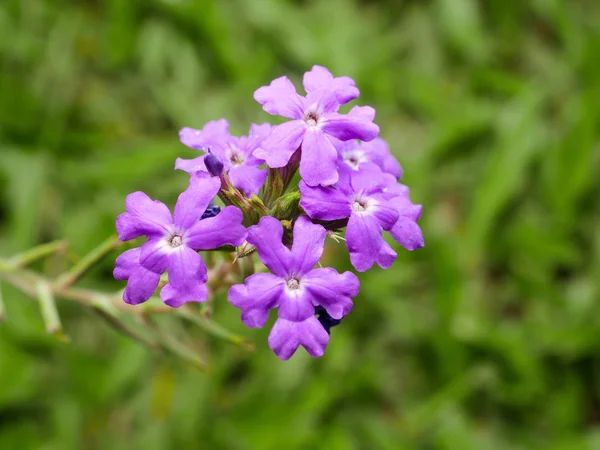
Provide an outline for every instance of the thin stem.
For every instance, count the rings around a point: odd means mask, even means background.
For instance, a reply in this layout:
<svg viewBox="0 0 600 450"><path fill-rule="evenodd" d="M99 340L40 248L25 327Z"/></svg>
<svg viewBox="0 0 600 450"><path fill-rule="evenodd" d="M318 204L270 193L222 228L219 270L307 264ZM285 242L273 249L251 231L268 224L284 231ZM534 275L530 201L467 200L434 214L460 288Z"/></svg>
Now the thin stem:
<svg viewBox="0 0 600 450"><path fill-rule="evenodd" d="M5 311L5 305L3 300L2 287L0 282L0 324L2 323L6 315Z"/></svg>
<svg viewBox="0 0 600 450"><path fill-rule="evenodd" d="M65 288L34 272L24 269L19 269L12 266L3 260L0 260L0 277L24 293L33 298L37 298L38 294L36 290L36 285L41 282L47 283L51 291L54 296L74 301L87 306L99 306L106 310L108 309L107 303L115 310L120 310L139 315L151 313L161 313L171 311L171 308L165 305L141 308L128 305L120 300L116 295L108 295L90 290L78 288Z"/></svg>
<svg viewBox="0 0 600 450"><path fill-rule="evenodd" d="M100 307L96 307L94 310L99 316L106 320L108 324L124 335L131 338L140 343L154 350L160 350L160 346L155 342L144 336L132 327L126 324L115 315Z"/></svg>
<svg viewBox="0 0 600 450"><path fill-rule="evenodd" d="M76 264L67 272L60 276L57 282L58 286L62 289L68 288L72 285L97 263L113 250L117 248L122 244L115 234L107 239L101 244L89 253Z"/></svg>
<svg viewBox="0 0 600 450"><path fill-rule="evenodd" d="M236 345L241 346L251 351L255 349L254 345L245 338L245 337L237 335L229 331L207 317L200 314L194 309L185 306L177 309L177 314L213 335Z"/></svg>
<svg viewBox="0 0 600 450"><path fill-rule="evenodd" d="M66 241L62 240L58 240L49 243L43 244L25 251L10 258L8 263L16 267L24 267L38 260L55 253L61 252L67 249L68 245Z"/></svg>
<svg viewBox="0 0 600 450"><path fill-rule="evenodd" d="M40 305L40 309L47 333L55 335L63 340L68 340L62 333L62 326L52 291L50 285L45 281L39 281L36 285L36 292Z"/></svg>

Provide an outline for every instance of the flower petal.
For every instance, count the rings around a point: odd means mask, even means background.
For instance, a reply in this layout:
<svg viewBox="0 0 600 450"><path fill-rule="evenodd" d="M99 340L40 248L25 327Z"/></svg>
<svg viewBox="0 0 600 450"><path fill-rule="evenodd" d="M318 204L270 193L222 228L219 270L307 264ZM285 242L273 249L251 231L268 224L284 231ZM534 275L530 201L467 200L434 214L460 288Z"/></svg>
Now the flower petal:
<svg viewBox="0 0 600 450"><path fill-rule="evenodd" d="M244 164L230 169L228 173L233 186L244 192L247 197L251 194L257 194L264 184L267 177L267 169L260 169L256 166L249 165L248 162Z"/></svg>
<svg viewBox="0 0 600 450"><path fill-rule="evenodd" d="M257 225L248 228L248 234L247 241L256 247L261 261L274 274L281 277L288 275L292 260L292 256L290 250L282 244L283 228L280 222L276 219L269 216L261 218Z"/></svg>
<svg viewBox="0 0 600 450"><path fill-rule="evenodd" d="M274 115L278 115L292 119L298 119L302 117L303 109L303 98L297 94L294 86L288 78L284 76L272 81L269 86L264 86L256 90L254 94L255 100L262 105L263 109L268 113Z"/></svg>
<svg viewBox="0 0 600 450"><path fill-rule="evenodd" d="M132 273L128 280L128 282L123 294L123 298L124 302L133 305L141 304L149 299L155 292L161 276L151 271L146 270L140 266L139 270Z"/></svg>
<svg viewBox="0 0 600 450"><path fill-rule="evenodd" d="M306 124L300 120L295 120L273 127L269 135L253 153L254 156L265 161L269 167L275 168L284 167L288 162L293 154L300 146L306 131Z"/></svg>
<svg viewBox="0 0 600 450"><path fill-rule="evenodd" d="M361 118L368 121L373 121L375 117L376 113L375 109L369 106L354 106L347 114L354 117Z"/></svg>
<svg viewBox="0 0 600 450"><path fill-rule="evenodd" d="M322 356L329 341L329 335L315 317L312 316L301 322L294 322L279 318L275 323L268 339L269 345L280 359L285 360L289 359L301 344L311 356L316 357Z"/></svg>
<svg viewBox="0 0 600 450"><path fill-rule="evenodd" d="M345 76L335 78L334 83L335 94L338 102L342 105L347 103L359 97L360 93L359 89L356 87L355 82L352 78Z"/></svg>
<svg viewBox="0 0 600 450"><path fill-rule="evenodd" d="M349 199L344 193L335 188L318 186L312 187L307 185L304 181L300 181L299 186L301 196L300 205L310 218L321 220L335 220L349 217L352 211Z"/></svg>
<svg viewBox="0 0 600 450"><path fill-rule="evenodd" d="M197 222L203 213L217 194L221 186L221 180L217 177L211 177L208 173L200 172L196 172L190 179L190 185L179 197L176 204L174 212L174 222L176 226L185 229L189 228Z"/></svg>
<svg viewBox="0 0 600 450"><path fill-rule="evenodd" d="M324 227L320 225L314 224L305 216L301 216L295 221L293 233L294 237L292 248L293 268L296 274L303 274L309 272L317 263L323 254L326 231Z"/></svg>
<svg viewBox="0 0 600 450"><path fill-rule="evenodd" d="M379 137L378 137L369 142L361 143L360 147L368 157L370 161L376 164L385 172L394 176L396 180L400 179L403 173L402 166L390 152L389 147L385 140Z"/></svg>
<svg viewBox="0 0 600 450"><path fill-rule="evenodd" d="M136 238L143 235L153 235L162 234L166 231L166 227L172 223L172 217L168 208L160 201L150 199L145 193L139 191L128 195L126 199L126 212L118 216L116 222L116 227L120 240L124 241Z"/></svg>
<svg viewBox="0 0 600 450"><path fill-rule="evenodd" d="M184 171L190 173L188 174L193 174L199 171L207 171L204 161L206 155L203 155L193 159L189 159L177 158L175 165L175 169Z"/></svg>
<svg viewBox="0 0 600 450"><path fill-rule="evenodd" d="M354 139L359 139L365 141L369 141L375 138L379 133L379 127L364 113L352 114L332 113L323 114L322 121L322 128L323 132L343 141Z"/></svg>
<svg viewBox="0 0 600 450"><path fill-rule="evenodd" d="M195 280L197 281L184 289L176 289L171 283L167 283L161 290L160 295L163 302L170 307L176 308L188 302L205 302L208 298L208 288L205 283Z"/></svg>
<svg viewBox="0 0 600 450"><path fill-rule="evenodd" d="M304 287L311 296L313 305L324 307L329 315L335 319L340 319L351 311L353 306L351 298L358 294L360 285L358 278L353 273L348 271L340 274L333 268L319 268L311 271L302 278L302 282Z"/></svg>
<svg viewBox="0 0 600 450"><path fill-rule="evenodd" d="M384 269L389 268L394 261L397 255L394 251L385 241L382 236L382 228L376 218L371 215L363 213L353 213L350 218L347 226L346 241L350 256L351 262L357 271L363 272L371 268L375 262Z"/></svg>
<svg viewBox="0 0 600 450"><path fill-rule="evenodd" d="M172 248L164 237L157 237L149 240L142 245L140 255L140 264L147 269L158 274L162 274L168 268L169 262L169 254Z"/></svg>
<svg viewBox="0 0 600 450"><path fill-rule="evenodd" d="M245 280L245 284L239 284L231 287L228 294L228 301L234 306L242 310L242 320L245 325L252 328L262 328L268 319L269 310L277 307L280 299L283 293L285 283L283 279L272 274L264 273L252 275Z"/></svg>
<svg viewBox="0 0 600 450"><path fill-rule="evenodd" d="M185 127L179 131L180 142L185 145L196 150L200 150L205 148L205 141L201 131L193 128Z"/></svg>
<svg viewBox="0 0 600 450"><path fill-rule="evenodd" d="M247 147L253 147L253 149L257 147L259 143L263 140L270 134L272 127L271 123L265 123L261 124L251 124L250 128L250 132L246 144Z"/></svg>
<svg viewBox="0 0 600 450"><path fill-rule="evenodd" d="M323 88L315 91L309 92L304 100L304 115L308 112L315 112L318 117L326 113L331 113L337 111L339 108L339 104L336 98L335 92L329 88Z"/></svg>
<svg viewBox="0 0 600 450"><path fill-rule="evenodd" d="M346 76L335 78L333 76L325 67L314 65L310 71L305 73L303 79L303 84L306 91L311 92L319 89L328 88L333 90L339 104L344 104L358 97L360 91L356 88L354 80Z"/></svg>
<svg viewBox="0 0 600 450"><path fill-rule="evenodd" d="M308 92L314 91L323 88L328 87L332 84L334 79L333 75L329 71L329 70L322 66L314 65L310 71L304 73L303 79L303 83L304 89Z"/></svg>
<svg viewBox="0 0 600 450"><path fill-rule="evenodd" d="M393 238L406 249L412 251L424 247L424 238L421 230L417 223L409 218L401 216L395 224L389 231Z"/></svg>
<svg viewBox="0 0 600 450"><path fill-rule="evenodd" d="M133 271L139 267L140 248L136 248L125 251L116 258L115 263L115 268L113 272L113 275L116 280L127 280Z"/></svg>
<svg viewBox="0 0 600 450"><path fill-rule="evenodd" d="M184 145L197 150L206 150L217 143L226 138L229 134L228 130L229 126L228 122L224 118L206 123L202 130L198 130L190 128L184 128L179 132L180 140Z"/></svg>
<svg viewBox="0 0 600 450"><path fill-rule="evenodd" d="M300 280L300 286L297 290L292 290L285 288L279 302L278 316L284 319L297 322L302 321L313 315L314 317L314 307L311 301L311 297L302 285L302 280Z"/></svg>
<svg viewBox="0 0 600 450"><path fill-rule="evenodd" d="M418 221L420 219L422 211L422 206L414 204L410 201L408 187L398 184L389 188L387 191L393 194L389 201L392 206L398 210L400 216L403 216L409 218L414 221Z"/></svg>
<svg viewBox="0 0 600 450"><path fill-rule="evenodd" d="M376 217L379 223L384 230L389 231L391 227L395 224L398 219L399 215L398 211L391 202L387 201L383 194L372 194L369 198L376 203L369 207L369 213Z"/></svg>
<svg viewBox="0 0 600 450"><path fill-rule="evenodd" d="M153 295L159 283L160 275L147 270L139 264L140 249L138 248L126 251L117 258L115 263L114 278L121 280L129 280L123 294L123 299L127 304L136 305L145 302Z"/></svg>
<svg viewBox="0 0 600 450"><path fill-rule="evenodd" d="M173 288L179 291L187 291L193 288L198 282L203 283L207 281L207 269L205 264L200 255L190 248L183 245L169 253L169 264L168 268L169 276L169 282Z"/></svg>
<svg viewBox="0 0 600 450"><path fill-rule="evenodd" d="M316 128L309 128L304 136L302 144L302 152L300 166L300 174L305 183L310 186L314 186L318 185L327 186L335 184L338 180L337 162L338 156L337 151L331 142L323 132Z"/></svg>
<svg viewBox="0 0 600 450"><path fill-rule="evenodd" d="M392 183L396 183L396 181L392 175L384 173L375 163L363 163L358 170L352 170L350 171L344 167L343 170L350 174L350 182L354 193L362 193L367 195L381 192Z"/></svg>
<svg viewBox="0 0 600 450"><path fill-rule="evenodd" d="M218 215L198 221L191 227L185 235L185 242L187 246L196 250L210 250L218 248L225 245L230 245L237 246L242 244L246 238L247 234L246 228L242 225L243 215L241 211L235 206L227 206L221 210Z"/></svg>

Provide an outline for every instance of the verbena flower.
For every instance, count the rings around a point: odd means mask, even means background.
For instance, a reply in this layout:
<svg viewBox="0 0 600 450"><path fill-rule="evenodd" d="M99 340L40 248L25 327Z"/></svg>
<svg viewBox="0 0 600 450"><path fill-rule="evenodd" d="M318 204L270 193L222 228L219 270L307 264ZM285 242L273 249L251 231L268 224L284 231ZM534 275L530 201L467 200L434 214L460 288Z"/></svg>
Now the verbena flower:
<svg viewBox="0 0 600 450"><path fill-rule="evenodd" d="M293 120L274 127L269 135L254 153L256 157L265 160L269 167L278 168L286 166L293 153L301 147L300 175L309 186L324 185L332 185L338 181L337 165L338 155L333 142L336 138L342 141L353 139L369 141L375 138L379 132L379 127L373 123L375 109L368 107L355 107L347 114L337 113L340 103L338 98L344 96L338 86L339 82L324 81L321 76L308 76L310 81L308 85L310 89L306 97L298 95L293 85L287 77L276 78L269 86L260 87L253 96L269 114L282 116Z"/></svg>
<svg viewBox="0 0 600 450"><path fill-rule="evenodd" d="M278 308L278 318L269 336L269 344L280 359L289 359L301 344L311 356L317 357L322 355L329 340L329 334L315 316L315 306L322 306L333 319L340 319L352 310L351 298L357 295L359 288L358 278L350 272L340 274L332 268L313 268L322 255L326 231L322 226L314 224L306 217L301 217L296 220L293 231L293 243L290 250L282 243L283 228L279 221L271 217L263 217L258 224L248 229L248 242L256 247L260 259L272 273L255 274L247 278L244 285L234 285L229 292L229 302L242 310L242 320L246 326L258 328L265 325L270 309Z"/></svg>
<svg viewBox="0 0 600 450"><path fill-rule="evenodd" d="M229 134L227 122L224 118L218 121L207 123L202 130L197 130L185 128L180 131L181 142L194 149L209 151L223 163L223 168L228 174L233 185L247 195L257 194L267 178L267 170L258 167L265 162L252 155L254 151L268 135L271 129L270 124L251 125L249 136L234 137ZM205 162L206 154L190 160L178 158L174 167L192 174L198 171L208 171Z"/></svg>
<svg viewBox="0 0 600 450"><path fill-rule="evenodd" d="M220 180L202 172L198 172L191 177L189 188L179 196L172 216L167 206L160 202L151 200L144 192L135 192L126 197L126 211L117 218L116 227L120 239L124 241L146 235L148 241L140 247L139 254L131 253L117 261L118 275L129 279L126 301L141 302L147 294L155 278L146 273L141 273L133 263L136 254L140 267L157 274L169 271L169 283L163 287L160 294L162 299L167 305L175 307L190 301L206 301L208 294L206 284L207 278L207 269L197 250L209 250L218 248L224 245L240 245L246 237L246 230L242 225L242 212L234 206L225 207L217 216L199 220L220 188Z"/></svg>
<svg viewBox="0 0 600 450"><path fill-rule="evenodd" d="M392 175L383 173L380 168L371 163L365 163L357 171L347 168L342 170L339 182L333 187L312 187L301 181L300 186L301 197L300 204L310 218L326 221L348 219L346 235L346 242L352 265L360 272L368 270L376 263L383 268L389 268L397 256L396 252L386 243L382 236L383 231L391 231L399 220L402 213L403 221L399 224L395 238L399 238L399 244L408 243L410 251L423 246L422 235L418 236L415 229L419 227L414 223L420 216L420 206L412 205L408 199L407 192L403 196L402 188L395 188L396 182ZM413 222L414 226L407 223Z"/></svg>
<svg viewBox="0 0 600 450"><path fill-rule="evenodd" d="M362 164L369 163L374 163L384 172L392 175L397 179L401 179L403 172L401 166L394 156L390 152L387 144L382 138L378 137L368 142L364 142L357 140L352 140L344 142L339 141L336 146L341 161L353 169L358 170Z"/></svg>

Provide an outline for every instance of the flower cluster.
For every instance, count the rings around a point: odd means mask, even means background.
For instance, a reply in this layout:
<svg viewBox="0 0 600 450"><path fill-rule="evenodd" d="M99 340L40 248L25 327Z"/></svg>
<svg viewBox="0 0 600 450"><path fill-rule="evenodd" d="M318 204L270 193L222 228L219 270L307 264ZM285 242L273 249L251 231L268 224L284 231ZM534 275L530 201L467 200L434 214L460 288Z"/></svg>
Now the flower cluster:
<svg viewBox="0 0 600 450"><path fill-rule="evenodd" d="M379 128L374 122L375 110L368 106L355 106L346 113L339 112L341 107L360 95L353 80L347 77L334 77L325 67L315 66L302 77L306 96L300 95L287 77L280 77L255 92L254 97L267 113L291 119L279 125L251 125L248 136L231 136L226 119L208 122L202 129L183 128L179 134L182 144L204 153L195 159L177 159L175 168L190 173L190 186L178 198L173 215L163 203L152 200L142 192L131 193L126 199L126 211L117 218L118 237L124 241L144 236L148 239L141 247L129 250L117 257L114 278L128 281L122 298L129 304L139 304L149 299L161 283L161 274L168 272L159 296L169 306L178 307L187 302L203 302L209 298L207 267L197 251L235 251L235 259L258 257L268 272L258 271L230 287L228 297L230 303L241 310L242 322L249 327L264 327L271 309L277 309L277 317L268 339L270 346L280 359L288 359L302 345L312 357L322 355L329 341L330 329L352 310L352 300L359 292L359 279L351 272L338 273L334 268L315 268L322 257L326 236L338 237L338 232L346 227L346 243L352 265L359 273L370 269L375 263L384 269L390 267L397 255L383 237L385 230L405 249L414 250L425 245L418 223L422 206L411 204L408 188L398 182L403 170L379 135ZM291 184L297 171L300 177L297 188ZM218 197L224 207L213 204Z"/></svg>

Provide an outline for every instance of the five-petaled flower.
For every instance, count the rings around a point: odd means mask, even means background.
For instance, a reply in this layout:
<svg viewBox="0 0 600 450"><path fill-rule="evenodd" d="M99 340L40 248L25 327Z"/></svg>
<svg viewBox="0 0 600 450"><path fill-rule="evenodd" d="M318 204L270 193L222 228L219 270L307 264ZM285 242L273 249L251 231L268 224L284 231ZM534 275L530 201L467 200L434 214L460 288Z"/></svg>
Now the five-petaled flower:
<svg viewBox="0 0 600 450"><path fill-rule="evenodd" d="M216 216L199 220L220 188L219 178L212 178L207 174L199 172L191 177L189 188L178 197L173 217L167 206L160 202L151 200L144 192L135 192L126 197L126 211L117 218L116 226L120 239L124 241L146 235L148 240L139 250L127 252L116 260L115 276L120 279L130 279L123 298L126 302L136 304L147 300L152 294L158 282L156 277L149 272L159 275L165 271L169 272L169 282L162 289L160 294L162 299L167 305L175 307L190 301L200 302L207 300L207 268L197 251L215 249L225 245L240 245L246 237L246 230L242 225L242 212L234 206L227 206Z"/></svg>
<svg viewBox="0 0 600 450"><path fill-rule="evenodd" d="M406 191L395 187L396 182L393 176L383 173L379 167L371 163L365 163L356 171L349 168L340 169L340 181L333 187L312 187L301 181L300 186L301 197L300 204L310 218L325 221L348 219L346 235L346 242L350 255L351 262L357 271L362 272L368 270L376 263L383 268L389 268L398 255L385 241L382 236L383 231L394 231L393 236L402 245L407 244L407 249L412 250L423 246L422 234L415 222L420 218L421 206L411 204ZM395 228L401 216L403 221Z"/></svg>
<svg viewBox="0 0 600 450"><path fill-rule="evenodd" d="M180 139L182 143L194 149L207 151L218 158L223 164L223 169L228 173L233 186L243 191L246 195L257 194L265 182L267 175L267 170L258 168L265 162L252 155L271 131L271 125L267 123L259 125L251 124L249 136L234 137L230 135L228 129L229 125L224 118L218 121L209 122L202 130L196 130L189 128L185 128L180 131ZM205 162L207 154L190 160L178 158L174 167L192 174L198 171L208 171Z"/></svg>
<svg viewBox="0 0 600 450"><path fill-rule="evenodd" d="M301 148L300 174L303 180L310 186L335 184L338 179L337 163L338 154L334 144L335 140L346 141L352 139L367 141L374 139L379 134L379 127L373 123L375 111L372 107L355 107L347 114L338 113L340 101L353 97L355 87L345 80L323 77L323 74L314 74L314 70L305 74L304 83L307 93L306 97L297 94L294 86L286 76L275 79L269 86L260 87L253 96L269 114L282 116L293 120L274 127L269 135L254 152L255 156L266 161L269 167L276 168L285 167L296 150Z"/></svg>
<svg viewBox="0 0 600 450"><path fill-rule="evenodd" d="M269 336L269 344L281 360L289 359L301 344L311 356L322 356L329 340L328 332L315 316L315 306L321 306L334 319L340 319L351 311L353 305L350 299L358 294L359 282L356 276L350 272L340 274L332 268L314 268L322 254L326 232L322 226L314 224L306 217L300 217L296 220L293 231L293 243L291 249L282 244L283 228L279 221L271 217L263 217L258 224L248 229L248 242L256 247L261 260L271 272L255 274L247 278L244 285L234 285L229 292L229 302L242 310L242 320L248 327L262 327L266 323L270 309L278 307L278 318Z"/></svg>

